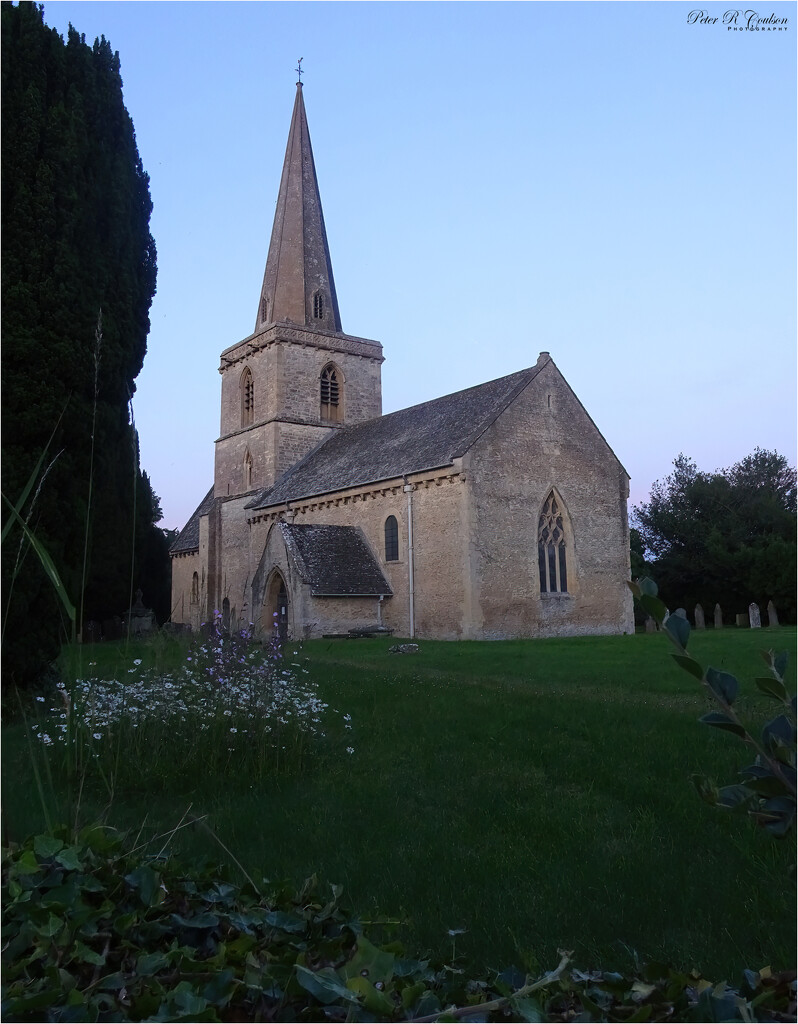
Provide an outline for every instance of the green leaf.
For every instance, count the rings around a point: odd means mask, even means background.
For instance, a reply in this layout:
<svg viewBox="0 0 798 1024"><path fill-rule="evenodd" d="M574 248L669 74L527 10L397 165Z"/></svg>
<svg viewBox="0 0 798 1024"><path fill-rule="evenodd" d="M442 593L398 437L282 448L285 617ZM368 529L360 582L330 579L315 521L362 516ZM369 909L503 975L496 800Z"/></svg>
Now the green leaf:
<svg viewBox="0 0 798 1024"><path fill-rule="evenodd" d="M780 679L783 679L788 663L788 651L784 651L774 655L773 665L773 669Z"/></svg>
<svg viewBox="0 0 798 1024"><path fill-rule="evenodd" d="M718 791L712 780L705 776L697 774L692 774L691 780L700 798L711 805L716 805L718 798Z"/></svg>
<svg viewBox="0 0 798 1024"><path fill-rule="evenodd" d="M144 954L138 957L136 967L136 974L143 976L148 976L169 965L169 959L162 953L157 953Z"/></svg>
<svg viewBox="0 0 798 1024"><path fill-rule="evenodd" d="M661 624L668 611L667 607L662 601L655 597L645 594L638 600L642 608L656 621Z"/></svg>
<svg viewBox="0 0 798 1024"><path fill-rule="evenodd" d="M374 985L367 977L356 976L347 979L347 988L354 992L362 998L363 1004L370 1013L383 1017L393 1018L395 1007L391 999L386 996L384 992L377 990Z"/></svg>
<svg viewBox="0 0 798 1024"><path fill-rule="evenodd" d="M746 734L745 729L726 715L720 712L710 712L700 717L699 722L724 730L731 732L741 738L745 738Z"/></svg>
<svg viewBox="0 0 798 1024"><path fill-rule="evenodd" d="M34 850L37 856L43 859L47 859L54 856L64 845L63 841L51 835L37 835L34 839Z"/></svg>
<svg viewBox="0 0 798 1024"><path fill-rule="evenodd" d="M348 1002L357 1003L358 999L357 995L345 986L336 972L331 967L326 967L317 972L311 971L299 964L295 964L295 969L297 980L301 986L323 1004L328 1005L342 999Z"/></svg>
<svg viewBox="0 0 798 1024"><path fill-rule="evenodd" d="M706 682L716 696L723 700L727 705L731 705L736 698L739 686L738 680L731 674L709 667L706 672Z"/></svg>
<svg viewBox="0 0 798 1024"><path fill-rule="evenodd" d="M44 870L37 860L33 850L27 848L16 861L13 866L13 873L15 876L28 875L32 875Z"/></svg>
<svg viewBox="0 0 798 1024"><path fill-rule="evenodd" d="M366 978L373 984L380 982L387 984L393 976L394 956L377 948L362 935L358 937L353 958L342 967L343 976L347 979L359 976Z"/></svg>
<svg viewBox="0 0 798 1024"><path fill-rule="evenodd" d="M718 805L728 809L735 810L744 808L755 799L755 795L744 785L737 784L721 787L718 791L718 797L717 801Z"/></svg>
<svg viewBox="0 0 798 1024"><path fill-rule="evenodd" d="M700 681L702 681L704 676L703 670L699 663L695 661L692 657L686 655L672 654L673 658L679 666Z"/></svg>
<svg viewBox="0 0 798 1024"><path fill-rule="evenodd" d="M783 713L764 725L762 736L763 746L772 754L777 756L783 751L794 752L796 740L794 728L787 717Z"/></svg>
<svg viewBox="0 0 798 1024"><path fill-rule="evenodd" d="M60 864L67 870L82 870L82 864L78 856L78 850L74 847L67 847L55 856L56 861Z"/></svg>
<svg viewBox="0 0 798 1024"><path fill-rule="evenodd" d="M788 699L786 688L780 680L770 677L759 677L755 679L755 684L762 693L781 703L786 703Z"/></svg>
<svg viewBox="0 0 798 1024"><path fill-rule="evenodd" d="M545 1020L541 1006L534 997L528 996L526 997L516 998L512 999L510 1004L515 1011L520 1020L532 1024L538 1024Z"/></svg>
<svg viewBox="0 0 798 1024"><path fill-rule="evenodd" d="M146 865L141 865L132 872L125 876L125 880L133 889L137 890L142 903L148 907L155 906L162 901L163 893L160 887L160 877L153 869Z"/></svg>
<svg viewBox="0 0 798 1024"><path fill-rule="evenodd" d="M672 614L668 618L664 626L665 630L677 646L682 650L686 650L688 641L690 634L690 626L688 621L680 615Z"/></svg>

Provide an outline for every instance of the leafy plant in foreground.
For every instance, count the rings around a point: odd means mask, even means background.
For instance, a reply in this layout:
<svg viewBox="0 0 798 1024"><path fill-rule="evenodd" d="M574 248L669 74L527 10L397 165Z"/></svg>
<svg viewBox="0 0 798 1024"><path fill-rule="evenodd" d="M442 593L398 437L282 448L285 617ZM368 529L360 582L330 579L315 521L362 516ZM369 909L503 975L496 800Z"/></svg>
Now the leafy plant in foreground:
<svg viewBox="0 0 798 1024"><path fill-rule="evenodd" d="M378 938L379 921L366 926L342 908L340 886L321 899L315 876L296 895L280 891L266 898L253 885L238 887L221 869L186 872L171 858L150 855L110 829L93 826L74 839L66 830L38 836L3 851L3 962L2 1015L5 1021L412 1021L690 1021L794 1021L794 974L748 971L739 990L657 963L631 974L573 969L567 952L554 970L532 979L513 968L471 976L458 968L408 956L400 943Z"/></svg>
<svg viewBox="0 0 798 1024"><path fill-rule="evenodd" d="M739 718L733 706L739 691L739 681L730 673L710 667L704 668L686 651L691 630L687 619L678 614L671 615L659 597L656 585L649 577L629 584L635 597L644 609L664 630L677 649L673 657L678 665L702 683L718 710L709 712L700 719L702 723L735 735L755 752L754 762L741 770L742 782L718 788L704 776L692 776L701 798L722 808L745 810L757 823L773 836L783 838L794 829L796 810L796 698L788 695L784 682L788 653L761 652L771 676L756 678L755 683L760 691L783 708L782 712L765 724L758 739Z"/></svg>

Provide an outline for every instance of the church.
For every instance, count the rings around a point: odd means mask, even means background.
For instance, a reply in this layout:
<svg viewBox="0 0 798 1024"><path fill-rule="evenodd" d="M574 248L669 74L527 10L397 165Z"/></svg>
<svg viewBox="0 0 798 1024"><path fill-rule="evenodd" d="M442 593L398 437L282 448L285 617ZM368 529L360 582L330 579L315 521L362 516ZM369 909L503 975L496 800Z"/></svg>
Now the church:
<svg viewBox="0 0 798 1024"><path fill-rule="evenodd" d="M298 82L272 232L253 333L221 352L221 417L213 484L172 546L172 621L195 629L218 614L230 630L254 624L257 635L303 638L385 631L408 638L491 639L633 632L627 509L629 476L546 351L530 368L382 416L380 342L343 333L302 91Z"/></svg>

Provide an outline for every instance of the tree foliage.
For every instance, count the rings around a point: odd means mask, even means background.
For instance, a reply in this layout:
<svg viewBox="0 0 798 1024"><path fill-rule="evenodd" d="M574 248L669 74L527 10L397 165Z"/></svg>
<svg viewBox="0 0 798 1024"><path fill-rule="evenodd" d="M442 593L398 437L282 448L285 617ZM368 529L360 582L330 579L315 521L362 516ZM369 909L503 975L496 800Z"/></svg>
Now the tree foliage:
<svg viewBox="0 0 798 1024"><path fill-rule="evenodd" d="M34 4L2 4L2 123L3 493L15 503L52 434L45 473L21 513L47 549L76 605L82 592L85 618L102 618L123 612L130 604L131 581L150 598L141 549L157 543L158 501L139 469L137 439L128 408L144 358L156 272L156 251L149 229L149 182L138 155L133 125L123 103L119 58L103 37L91 46L71 26L66 40L43 23L43 10ZM16 532L4 550L4 663L22 683L58 648L60 616L48 580ZM135 577L131 580L133 534L138 541ZM88 553L86 586L83 590L83 549Z"/></svg>
<svg viewBox="0 0 798 1024"><path fill-rule="evenodd" d="M663 600L671 606L682 605L688 608L699 602L707 611L719 602L726 617L745 610L753 600L763 608L773 599L782 621L795 619L796 542L796 472L779 453L758 449L731 467L710 473L700 471L694 462L681 453L675 461L672 474L654 484L649 501L634 508L633 523L648 555L648 571L657 578Z"/></svg>

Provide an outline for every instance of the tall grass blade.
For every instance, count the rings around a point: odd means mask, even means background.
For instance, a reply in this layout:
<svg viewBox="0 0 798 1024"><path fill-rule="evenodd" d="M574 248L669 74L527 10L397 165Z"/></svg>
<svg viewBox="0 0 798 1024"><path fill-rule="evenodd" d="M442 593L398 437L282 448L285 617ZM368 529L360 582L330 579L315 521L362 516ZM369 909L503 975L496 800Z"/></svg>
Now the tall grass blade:
<svg viewBox="0 0 798 1024"><path fill-rule="evenodd" d="M73 633L75 628L76 616L76 609L70 600L59 574L49 554L43 545L31 530L7 497L2 494L2 499L9 508L12 518L18 522L34 550L38 556L43 568L50 579L67 614L72 623Z"/></svg>

